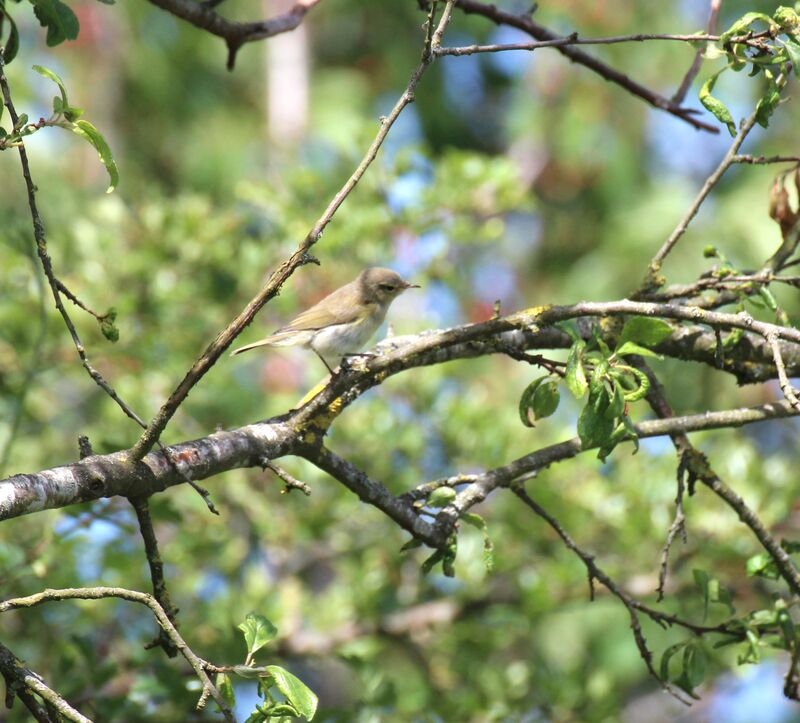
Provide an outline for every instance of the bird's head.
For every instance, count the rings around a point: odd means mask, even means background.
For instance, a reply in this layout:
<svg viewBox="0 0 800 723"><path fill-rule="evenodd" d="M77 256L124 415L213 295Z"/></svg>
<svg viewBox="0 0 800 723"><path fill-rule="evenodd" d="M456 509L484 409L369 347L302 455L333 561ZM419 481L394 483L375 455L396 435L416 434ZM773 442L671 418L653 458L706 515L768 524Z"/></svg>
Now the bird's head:
<svg viewBox="0 0 800 723"><path fill-rule="evenodd" d="M410 288L420 288L419 285L407 282L394 271L389 269L377 267L372 267L364 270L359 277L359 285L366 300L388 306L392 301L404 291Z"/></svg>

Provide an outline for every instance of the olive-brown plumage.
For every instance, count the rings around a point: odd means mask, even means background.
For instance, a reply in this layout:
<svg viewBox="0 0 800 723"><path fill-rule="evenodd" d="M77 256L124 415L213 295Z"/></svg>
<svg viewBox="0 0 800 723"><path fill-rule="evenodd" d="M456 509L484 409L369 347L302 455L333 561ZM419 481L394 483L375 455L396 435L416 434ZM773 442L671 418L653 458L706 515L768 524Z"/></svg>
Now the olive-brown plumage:
<svg viewBox="0 0 800 723"><path fill-rule="evenodd" d="M296 317L288 324L262 340L236 349L232 355L263 346L280 346L301 345L314 351L330 371L338 364L342 357L360 350L383 322L390 303L406 289L419 287L404 280L395 272L387 268L371 267L361 272L355 280L338 289Z"/></svg>

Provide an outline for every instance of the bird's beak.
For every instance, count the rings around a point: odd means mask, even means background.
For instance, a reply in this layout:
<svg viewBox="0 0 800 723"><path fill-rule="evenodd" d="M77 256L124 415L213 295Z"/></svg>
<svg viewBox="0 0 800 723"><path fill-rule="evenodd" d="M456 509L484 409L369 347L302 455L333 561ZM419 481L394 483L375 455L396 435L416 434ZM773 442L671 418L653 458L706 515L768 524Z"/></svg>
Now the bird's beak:
<svg viewBox="0 0 800 723"><path fill-rule="evenodd" d="M417 284L407 283L409 282L404 282L405 284L404 288L406 289L413 288L421 288L421 286Z"/></svg>

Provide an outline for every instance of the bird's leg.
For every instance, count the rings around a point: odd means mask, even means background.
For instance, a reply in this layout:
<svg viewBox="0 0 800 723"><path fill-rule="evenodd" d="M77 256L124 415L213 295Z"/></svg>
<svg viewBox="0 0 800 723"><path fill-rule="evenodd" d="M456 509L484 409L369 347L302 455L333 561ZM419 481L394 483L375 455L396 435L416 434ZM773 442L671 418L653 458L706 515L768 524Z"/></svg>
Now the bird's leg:
<svg viewBox="0 0 800 723"><path fill-rule="evenodd" d="M334 371L330 366L325 359L317 350L312 344L310 347L318 357L322 361L329 373L333 376L334 375Z"/></svg>

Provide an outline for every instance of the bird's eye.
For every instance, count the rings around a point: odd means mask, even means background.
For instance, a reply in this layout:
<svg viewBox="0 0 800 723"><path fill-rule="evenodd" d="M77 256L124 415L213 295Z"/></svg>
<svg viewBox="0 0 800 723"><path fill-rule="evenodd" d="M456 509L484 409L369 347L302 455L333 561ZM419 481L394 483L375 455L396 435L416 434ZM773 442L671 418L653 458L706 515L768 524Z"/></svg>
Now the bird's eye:
<svg viewBox="0 0 800 723"><path fill-rule="evenodd" d="M385 291L389 291L390 292L395 290L396 288L394 285L390 284L380 284L380 288Z"/></svg>

